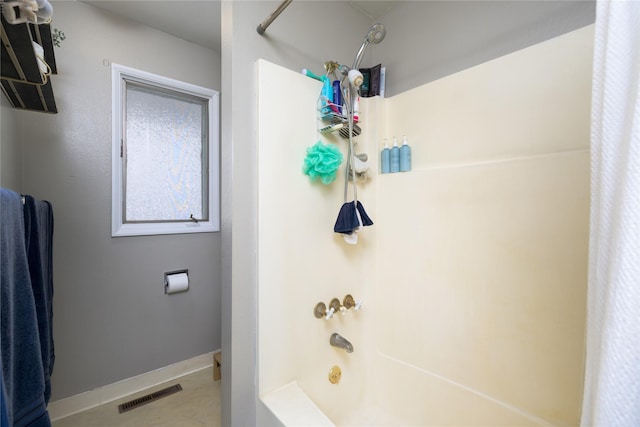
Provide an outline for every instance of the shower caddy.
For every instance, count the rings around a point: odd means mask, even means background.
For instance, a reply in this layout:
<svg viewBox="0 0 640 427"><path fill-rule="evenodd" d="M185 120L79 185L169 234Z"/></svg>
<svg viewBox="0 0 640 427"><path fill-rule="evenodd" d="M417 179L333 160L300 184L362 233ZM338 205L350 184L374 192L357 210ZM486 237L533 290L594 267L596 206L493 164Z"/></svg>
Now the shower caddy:
<svg viewBox="0 0 640 427"><path fill-rule="evenodd" d="M340 209L334 228L334 232L342 234L346 242L350 244L357 244L357 233L362 227L373 225L362 204L357 197L357 165L353 139L362 132L357 122L360 116L356 117L360 88L365 80L359 68L368 44L378 44L384 39L386 32L384 25L378 23L371 26L355 58L352 68L330 61L325 63L326 74L320 77L303 68L302 73L323 83L317 106L319 117L322 124L318 129L321 134L326 134L338 131L341 137L349 140L345 173L344 202ZM353 182L353 200L349 201L348 196L349 178ZM333 98L341 99L345 102L334 102ZM358 158L361 164L363 160ZM369 167L365 165L365 171Z"/></svg>

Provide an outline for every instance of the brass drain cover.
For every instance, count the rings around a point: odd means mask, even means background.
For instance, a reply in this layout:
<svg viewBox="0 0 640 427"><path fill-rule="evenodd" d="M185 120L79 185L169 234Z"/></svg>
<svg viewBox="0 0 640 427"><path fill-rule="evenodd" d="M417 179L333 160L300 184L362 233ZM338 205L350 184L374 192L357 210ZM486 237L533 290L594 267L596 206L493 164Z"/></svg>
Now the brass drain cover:
<svg viewBox="0 0 640 427"><path fill-rule="evenodd" d="M341 378L341 369L339 366L335 365L330 369L328 376L330 383L334 384L338 384Z"/></svg>

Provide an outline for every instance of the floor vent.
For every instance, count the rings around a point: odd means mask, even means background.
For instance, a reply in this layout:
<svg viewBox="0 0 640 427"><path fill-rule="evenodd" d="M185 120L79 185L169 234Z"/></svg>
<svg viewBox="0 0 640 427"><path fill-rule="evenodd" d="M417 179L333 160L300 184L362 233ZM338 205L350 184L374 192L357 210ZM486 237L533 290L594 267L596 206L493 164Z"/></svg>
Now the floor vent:
<svg viewBox="0 0 640 427"><path fill-rule="evenodd" d="M119 413L123 413L129 411L146 404L175 393L182 390L181 384L175 385L152 393L133 400L119 405L118 406Z"/></svg>

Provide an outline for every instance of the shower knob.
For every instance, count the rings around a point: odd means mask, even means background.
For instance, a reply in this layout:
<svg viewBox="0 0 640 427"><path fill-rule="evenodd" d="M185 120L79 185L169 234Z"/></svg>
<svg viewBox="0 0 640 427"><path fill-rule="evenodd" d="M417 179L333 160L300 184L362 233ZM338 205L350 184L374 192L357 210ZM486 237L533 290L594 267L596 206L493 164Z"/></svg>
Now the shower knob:
<svg viewBox="0 0 640 427"><path fill-rule="evenodd" d="M339 299L335 298L333 298L330 303L329 306L329 308L333 310L334 313L340 311L341 307L341 303Z"/></svg>
<svg viewBox="0 0 640 427"><path fill-rule="evenodd" d="M341 306L340 302L337 298L333 298L329 304L329 308L326 315L326 319L329 319L333 317L334 313L340 311Z"/></svg>
<svg viewBox="0 0 640 427"><path fill-rule="evenodd" d="M325 315L327 311L326 305L322 302L320 302L315 306L314 311L314 316L319 319L325 316Z"/></svg>
<svg viewBox="0 0 640 427"><path fill-rule="evenodd" d="M349 309L355 306L355 301L352 295L348 294L344 297L343 302L343 306L347 309Z"/></svg>

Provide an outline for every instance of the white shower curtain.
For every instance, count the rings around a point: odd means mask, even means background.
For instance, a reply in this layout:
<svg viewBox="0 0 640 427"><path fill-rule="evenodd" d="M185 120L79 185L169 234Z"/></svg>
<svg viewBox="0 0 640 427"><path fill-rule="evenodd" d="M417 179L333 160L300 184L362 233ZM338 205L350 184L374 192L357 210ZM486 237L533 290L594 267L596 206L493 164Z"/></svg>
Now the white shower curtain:
<svg viewBox="0 0 640 427"><path fill-rule="evenodd" d="M581 426L623 427L640 426L640 0L608 0L597 3L591 130L592 170L591 184L592 188L586 361L585 384Z"/></svg>

